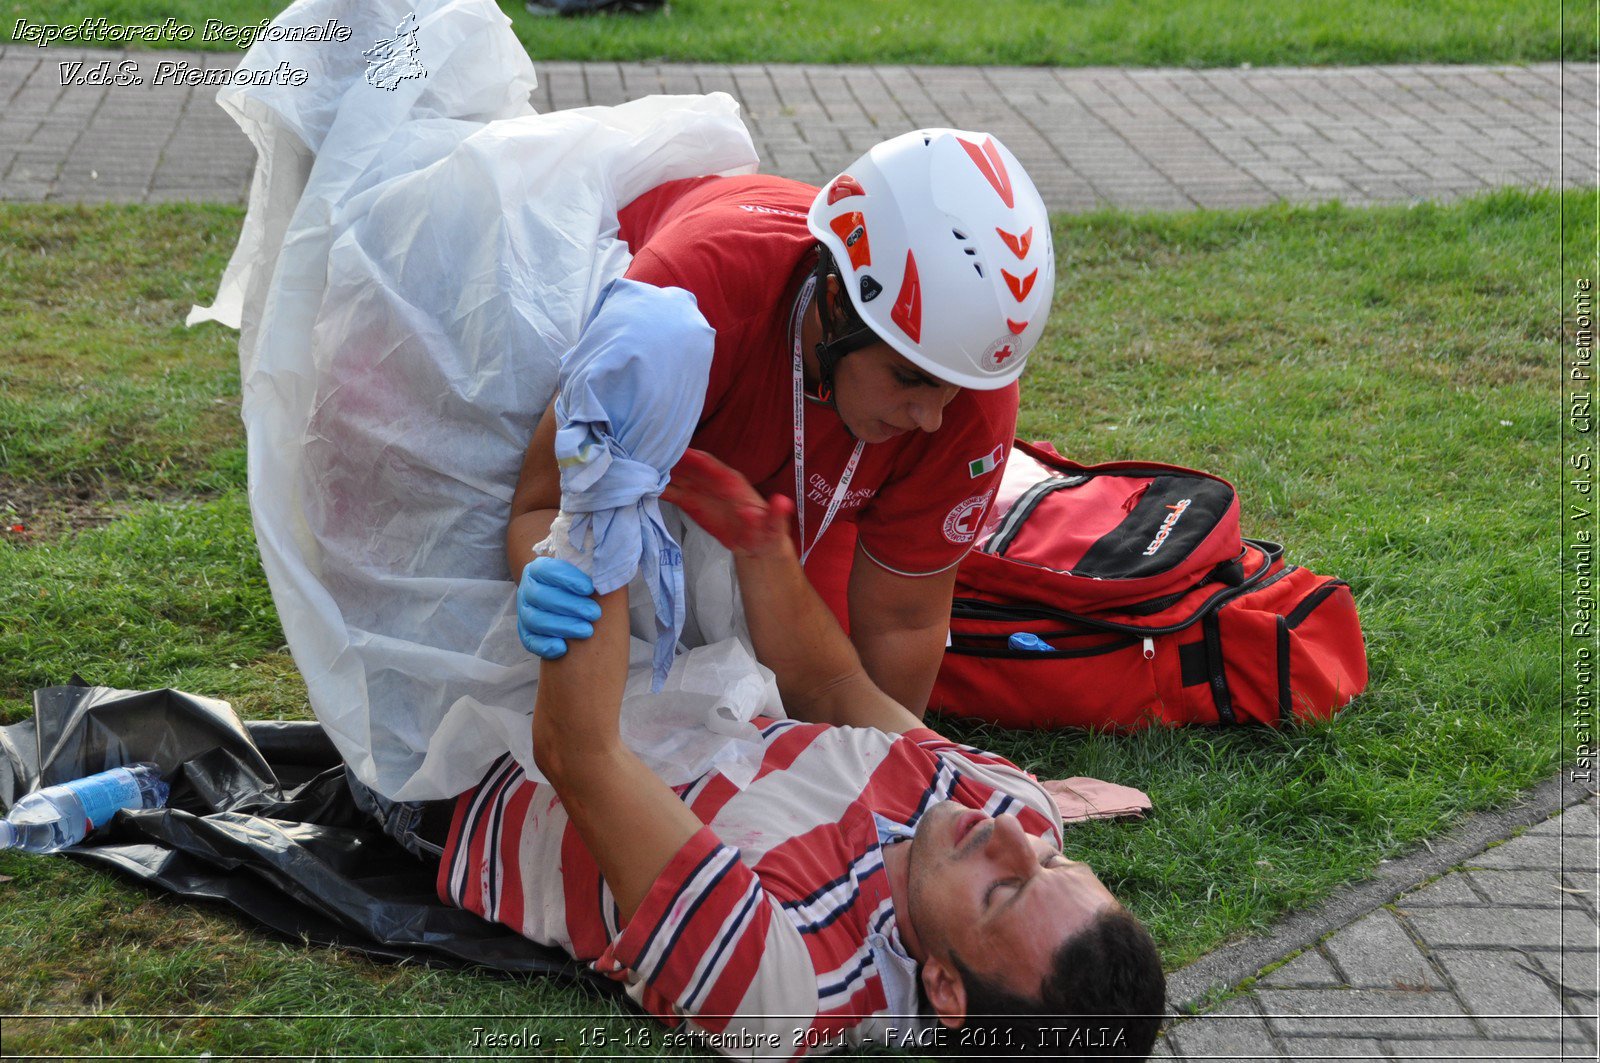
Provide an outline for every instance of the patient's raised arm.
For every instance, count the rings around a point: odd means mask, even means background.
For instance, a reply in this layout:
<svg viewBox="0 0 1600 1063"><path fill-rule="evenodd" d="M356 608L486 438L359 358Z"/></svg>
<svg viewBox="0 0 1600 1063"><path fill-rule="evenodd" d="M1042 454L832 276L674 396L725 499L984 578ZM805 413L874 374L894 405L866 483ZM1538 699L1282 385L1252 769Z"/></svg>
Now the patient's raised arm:
<svg viewBox="0 0 1600 1063"><path fill-rule="evenodd" d="M535 763L560 795L563 805L613 893L624 921L630 919L670 860L703 825L671 789L623 744L620 735L620 709L628 672L628 593L626 587L599 597L601 613L591 638L572 641L562 659L542 661L533 727Z"/></svg>

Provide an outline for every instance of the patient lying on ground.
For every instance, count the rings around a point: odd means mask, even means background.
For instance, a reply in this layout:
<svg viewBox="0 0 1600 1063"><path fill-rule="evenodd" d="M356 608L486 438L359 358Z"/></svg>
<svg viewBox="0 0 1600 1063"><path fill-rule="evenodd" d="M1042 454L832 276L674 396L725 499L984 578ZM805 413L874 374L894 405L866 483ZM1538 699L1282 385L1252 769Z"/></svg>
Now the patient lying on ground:
<svg viewBox="0 0 1600 1063"><path fill-rule="evenodd" d="M760 739L687 786L667 787L621 741L617 717L628 670L627 588L594 597L583 570L552 558L537 560L520 604L573 620L566 655L543 663L533 727L535 758L548 783L531 781L509 757L457 801L438 880L441 897L567 952L622 982L639 1005L672 1024L685 1018L714 1048L741 1057L791 1055L878 1042L936 1051L967 1046L1145 1056L1154 1040L1165 993L1159 958L1150 936L1085 865L1061 855L1061 821L1051 798L1033 777L1003 758L943 739L869 681L847 637L806 580L786 530L792 514L782 497L766 502L709 467L714 495L670 488L667 495L732 548L758 659L775 673L788 718L753 721Z"/></svg>

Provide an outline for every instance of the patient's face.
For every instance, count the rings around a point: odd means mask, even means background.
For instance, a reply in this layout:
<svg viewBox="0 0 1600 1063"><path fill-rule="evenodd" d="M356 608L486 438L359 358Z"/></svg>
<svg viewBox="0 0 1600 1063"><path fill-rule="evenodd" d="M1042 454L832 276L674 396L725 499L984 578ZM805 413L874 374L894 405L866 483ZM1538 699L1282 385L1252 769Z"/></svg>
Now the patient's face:
<svg viewBox="0 0 1600 1063"><path fill-rule="evenodd" d="M972 972L1030 998L1038 993L1053 953L1070 937L1089 926L1098 912L1117 902L1086 864L1068 860L1048 841L1028 835L1014 815L990 816L947 800L928 811L918 825L909 856L907 878L909 916L928 960L947 959L953 951Z"/></svg>

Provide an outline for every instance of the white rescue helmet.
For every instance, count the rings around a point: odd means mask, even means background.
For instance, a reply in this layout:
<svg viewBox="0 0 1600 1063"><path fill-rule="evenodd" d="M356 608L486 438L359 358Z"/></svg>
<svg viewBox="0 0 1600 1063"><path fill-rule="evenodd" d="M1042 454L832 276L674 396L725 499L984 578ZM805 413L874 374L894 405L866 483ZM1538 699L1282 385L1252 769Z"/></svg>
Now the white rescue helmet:
<svg viewBox="0 0 1600 1063"><path fill-rule="evenodd" d="M991 134L932 127L901 135L876 145L820 190L807 216L811 233L829 249L856 313L871 331L924 371L948 383L979 390L999 389L1018 378L1044 327L1054 288L1054 256L1048 215L1040 195L1017 159Z"/></svg>

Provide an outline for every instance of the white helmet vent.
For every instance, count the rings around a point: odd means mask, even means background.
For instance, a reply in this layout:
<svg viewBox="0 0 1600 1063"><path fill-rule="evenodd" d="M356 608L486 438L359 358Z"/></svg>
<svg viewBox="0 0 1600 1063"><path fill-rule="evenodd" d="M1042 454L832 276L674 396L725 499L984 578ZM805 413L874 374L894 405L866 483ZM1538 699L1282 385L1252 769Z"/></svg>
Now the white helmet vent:
<svg viewBox="0 0 1600 1063"><path fill-rule="evenodd" d="M962 249L967 256L976 258L978 253L976 247L967 242L969 237L961 230L952 228L951 232L954 237L963 244ZM980 262L974 261L973 265L979 277L984 277L983 269Z"/></svg>

